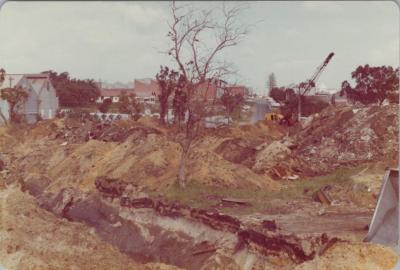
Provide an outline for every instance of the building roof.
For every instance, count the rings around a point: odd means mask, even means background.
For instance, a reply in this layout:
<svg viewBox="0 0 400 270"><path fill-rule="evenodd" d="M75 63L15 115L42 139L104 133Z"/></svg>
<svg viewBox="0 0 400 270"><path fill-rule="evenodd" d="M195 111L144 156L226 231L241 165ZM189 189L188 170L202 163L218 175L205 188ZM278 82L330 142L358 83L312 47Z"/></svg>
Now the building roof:
<svg viewBox="0 0 400 270"><path fill-rule="evenodd" d="M120 96L125 92L126 94L133 93L134 93L133 89L131 88L114 88L112 89L101 89L100 91L100 95L104 97L116 97Z"/></svg>
<svg viewBox="0 0 400 270"><path fill-rule="evenodd" d="M155 81L156 80L154 80L150 78L144 78L142 79L135 79L135 81L145 84L150 84Z"/></svg>
<svg viewBox="0 0 400 270"><path fill-rule="evenodd" d="M144 98L142 97L156 96L160 94L160 89L159 85L157 81L153 79L146 78L144 79L135 79L134 82L134 93L135 93L137 97L139 97Z"/></svg>
<svg viewBox="0 0 400 270"><path fill-rule="evenodd" d="M226 89L229 93L235 95L239 94L245 96L249 94L248 88L246 86L240 85L229 85L231 86L227 86Z"/></svg>
<svg viewBox="0 0 400 270"><path fill-rule="evenodd" d="M22 74L5 74L5 78L3 82L0 84L0 88L4 89L5 88L12 88L16 86L22 79L25 76Z"/></svg>

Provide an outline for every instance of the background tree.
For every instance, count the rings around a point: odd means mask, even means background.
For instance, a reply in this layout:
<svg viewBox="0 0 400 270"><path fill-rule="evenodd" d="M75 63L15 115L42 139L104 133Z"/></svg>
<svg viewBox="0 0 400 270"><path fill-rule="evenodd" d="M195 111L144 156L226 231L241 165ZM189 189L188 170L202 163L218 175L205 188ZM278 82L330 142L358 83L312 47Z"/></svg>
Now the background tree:
<svg viewBox="0 0 400 270"><path fill-rule="evenodd" d="M165 67L161 66L160 69L159 73L156 75L156 79L160 87L160 93L158 96L160 104L160 122L161 124L165 124L165 117L168 112L168 102L169 98L174 91L177 86L178 82L179 74L178 72L165 66Z"/></svg>
<svg viewBox="0 0 400 270"><path fill-rule="evenodd" d="M177 178L181 187L184 187L186 183L186 162L190 148L192 143L200 133L201 123L205 116L209 107L204 99L200 99L196 91L199 85L203 84L210 80L215 81L234 72L231 65L219 57L221 53L227 48L237 45L240 40L248 33L247 29L243 27L243 23L237 20L242 8L239 6L227 9L224 5L220 15L214 15L212 10L196 10L188 8L177 7L175 2L171 3L171 12L172 20L169 24L169 28L168 37L171 43L168 53L172 58L178 67L179 72L182 78L183 85L182 90L185 94L186 98L184 105L188 115L185 125L177 137L182 149L181 159Z"/></svg>
<svg viewBox="0 0 400 270"><path fill-rule="evenodd" d="M60 106L65 107L80 107L85 106L94 105L96 100L100 95L100 90L94 80L90 79L83 80L75 78L71 79L68 72L63 72L59 74L51 70L42 72L44 74L49 74L50 79L52 83L56 90L57 94L59 98L59 102Z"/></svg>
<svg viewBox="0 0 400 270"><path fill-rule="evenodd" d="M133 92L128 95L127 96L126 92L123 92L120 97L119 100L119 104L118 109L120 113L130 114L132 116L136 119L137 119L139 114L144 110L143 105L137 101L136 96Z"/></svg>
<svg viewBox="0 0 400 270"><path fill-rule="evenodd" d="M288 88L282 87L278 87L280 88L275 87L271 89L269 93L269 96L273 98L276 102L280 103L284 103L286 99L286 89Z"/></svg>
<svg viewBox="0 0 400 270"><path fill-rule="evenodd" d="M287 88L284 90L285 96L285 100L282 104L281 108L281 112L283 116L286 123L290 125L296 121L297 121L296 117L298 113L298 101L299 95L291 88ZM329 103L317 97L301 95L302 111L302 116L309 116L313 114L318 113L324 109L329 106Z"/></svg>
<svg viewBox="0 0 400 270"><path fill-rule="evenodd" d="M271 73L268 78L268 85L269 93L271 93L272 89L277 88L276 78L274 73Z"/></svg>
<svg viewBox="0 0 400 270"><path fill-rule="evenodd" d="M298 96L292 88L285 88L284 92L285 96L285 99L280 109L282 114L284 118L282 119L290 126L293 122L293 115L297 115L298 107Z"/></svg>
<svg viewBox="0 0 400 270"><path fill-rule="evenodd" d="M187 95L185 91L184 92L181 88L177 88L175 92L172 105L174 117L174 123L177 123L181 128L181 125L185 119L185 114L187 111Z"/></svg>
<svg viewBox="0 0 400 270"><path fill-rule="evenodd" d="M230 93L227 91L225 91L223 95L220 97L220 101L223 106L224 106L226 113L227 113L228 121L229 122L231 118L234 111L239 110L240 110L244 100L243 96L239 94L234 95Z"/></svg>
<svg viewBox="0 0 400 270"><path fill-rule="evenodd" d="M22 120L19 111L28 98L28 93L23 89L19 87L15 87L11 88L5 88L1 90L0 94L0 98L7 101L9 105L10 119L11 122L19 122Z"/></svg>
<svg viewBox="0 0 400 270"><path fill-rule="evenodd" d="M99 111L102 113L107 113L112 103L112 100L109 98L105 98L107 99L104 99L102 103L98 106Z"/></svg>
<svg viewBox="0 0 400 270"><path fill-rule="evenodd" d="M354 103L359 102L365 105L377 103L381 105L385 99L391 99L392 93L396 92L399 86L399 69L394 69L390 66L371 67L368 65L360 66L351 74L356 83L355 87L352 87L348 81L343 81L340 95L346 95L347 99Z"/></svg>

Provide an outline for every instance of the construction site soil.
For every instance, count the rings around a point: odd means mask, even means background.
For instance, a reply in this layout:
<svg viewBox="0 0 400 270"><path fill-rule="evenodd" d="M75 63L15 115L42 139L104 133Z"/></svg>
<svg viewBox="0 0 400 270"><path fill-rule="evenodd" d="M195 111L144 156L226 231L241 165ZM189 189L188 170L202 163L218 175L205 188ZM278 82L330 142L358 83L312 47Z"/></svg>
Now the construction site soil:
<svg viewBox="0 0 400 270"><path fill-rule="evenodd" d="M270 122L259 122L253 125L232 126L206 130L192 143L187 164L187 187L184 191L176 186L176 177L181 156L181 148L174 129L160 126L155 119L123 120L107 123L83 119L66 118L39 122L34 125L0 127L0 167L1 199L0 263L8 269L390 269L397 262L397 255L388 248L362 242L374 209L385 167L397 165L398 151L397 106L383 106L357 109L346 107L329 107L302 126L286 127ZM314 193L319 190L329 195L331 203L327 204L315 201Z"/></svg>

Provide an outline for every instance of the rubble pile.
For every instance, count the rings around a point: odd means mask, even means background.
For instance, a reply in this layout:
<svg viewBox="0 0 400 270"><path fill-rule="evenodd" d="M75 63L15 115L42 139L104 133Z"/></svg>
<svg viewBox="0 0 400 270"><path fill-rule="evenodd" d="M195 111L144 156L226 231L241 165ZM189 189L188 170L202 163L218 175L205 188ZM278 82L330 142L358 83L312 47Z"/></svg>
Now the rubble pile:
<svg viewBox="0 0 400 270"><path fill-rule="evenodd" d="M76 119L70 119L66 118L63 126L59 127L50 137L52 139L62 139L71 142L83 142L92 139L107 142L123 142L134 133L140 132L144 135L147 135L151 133L157 134L161 134L161 131L153 128L135 125L133 121L127 126L128 121L115 121L111 122L97 121L86 119L79 121Z"/></svg>
<svg viewBox="0 0 400 270"><path fill-rule="evenodd" d="M363 163L367 163L384 160L391 164L397 164L398 148L398 119L397 115L398 107L394 105L381 106L383 107L375 106L366 108L354 109L350 107L329 107L314 117L310 124L293 137L298 147L291 155L298 158L302 164L307 164L304 167L304 173L313 174L321 174L332 171L340 167L357 165Z"/></svg>

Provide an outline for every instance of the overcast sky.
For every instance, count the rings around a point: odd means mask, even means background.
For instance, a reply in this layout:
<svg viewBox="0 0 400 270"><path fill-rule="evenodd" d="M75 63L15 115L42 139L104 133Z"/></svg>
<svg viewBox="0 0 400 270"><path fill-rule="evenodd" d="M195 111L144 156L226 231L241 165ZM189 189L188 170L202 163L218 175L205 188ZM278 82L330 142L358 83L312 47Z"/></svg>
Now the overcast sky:
<svg viewBox="0 0 400 270"><path fill-rule="evenodd" d="M0 66L10 73L35 73L50 69L60 72L67 71L74 77L99 79L110 82L129 82L136 78L154 77L161 64L169 64L169 58L160 52L166 50L168 42L167 36L168 28L166 22L169 18L168 2L41 2L7 2L0 11ZM251 2L239 19L244 23L253 25L251 32L237 47L228 50L224 56L228 61L233 62L238 72L238 81L262 93L266 87L268 74L274 71L279 87L303 81L312 75L316 68L331 51L336 53L317 84L324 88L339 88L342 81L349 78L352 71L360 64L399 66L399 11L395 3L389 1L353 2L332 1L320 2L274 2L261 1ZM202 7L219 7L222 3L216 2L203 3L197 2L192 5Z"/></svg>

